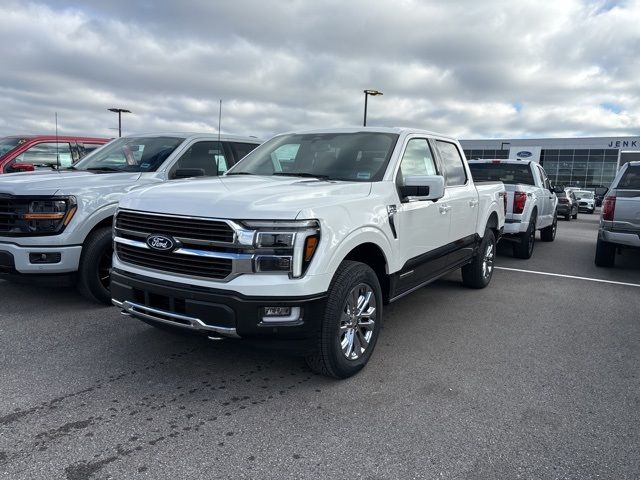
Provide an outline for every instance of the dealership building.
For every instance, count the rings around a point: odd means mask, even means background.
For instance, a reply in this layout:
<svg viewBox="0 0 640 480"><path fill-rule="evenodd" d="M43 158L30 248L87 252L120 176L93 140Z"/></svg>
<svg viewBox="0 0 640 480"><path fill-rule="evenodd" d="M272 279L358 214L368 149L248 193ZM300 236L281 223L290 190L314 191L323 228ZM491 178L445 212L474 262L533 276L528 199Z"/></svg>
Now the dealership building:
<svg viewBox="0 0 640 480"><path fill-rule="evenodd" d="M587 188L600 186L609 187L620 165L630 161L640 161L640 136L636 137L605 137L571 138L520 139L460 140L468 159L509 159L532 160L541 163L553 184Z"/></svg>

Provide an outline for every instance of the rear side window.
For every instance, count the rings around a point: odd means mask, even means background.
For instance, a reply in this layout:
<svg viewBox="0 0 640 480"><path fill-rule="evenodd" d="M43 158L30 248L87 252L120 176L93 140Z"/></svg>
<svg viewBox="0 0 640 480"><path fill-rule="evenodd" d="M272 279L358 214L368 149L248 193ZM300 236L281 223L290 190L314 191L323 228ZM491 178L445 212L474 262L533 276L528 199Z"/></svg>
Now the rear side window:
<svg viewBox="0 0 640 480"><path fill-rule="evenodd" d="M444 171L445 183L446 186L457 186L466 184L467 178L466 173L461 155L455 144L448 142L437 140L436 145L442 161L442 166Z"/></svg>
<svg viewBox="0 0 640 480"><path fill-rule="evenodd" d="M501 181L506 184L520 184L533 185L535 184L532 172L529 164L499 163L479 163L471 162L469 165L474 181Z"/></svg>
<svg viewBox="0 0 640 480"><path fill-rule="evenodd" d="M623 189L640 189L640 167L632 166L634 167L628 167L626 172L623 175L618 184L616 188Z"/></svg>

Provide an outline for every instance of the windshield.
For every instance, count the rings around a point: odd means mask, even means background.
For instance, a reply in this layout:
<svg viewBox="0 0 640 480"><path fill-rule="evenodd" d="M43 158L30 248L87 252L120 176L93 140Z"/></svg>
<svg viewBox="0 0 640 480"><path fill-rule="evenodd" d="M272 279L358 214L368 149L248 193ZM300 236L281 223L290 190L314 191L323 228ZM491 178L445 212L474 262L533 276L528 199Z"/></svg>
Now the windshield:
<svg viewBox="0 0 640 480"><path fill-rule="evenodd" d="M89 155L75 165L74 169L83 170L109 172L151 172L157 170L168 157L185 139L181 137L124 137L113 141Z"/></svg>
<svg viewBox="0 0 640 480"><path fill-rule="evenodd" d="M261 175L270 176L274 175L312 177L333 180L342 180L360 182L381 181L398 138L397 134L374 132L349 133L293 134L275 137L253 151L226 174L229 175Z"/></svg>
<svg viewBox="0 0 640 480"><path fill-rule="evenodd" d="M577 199L592 199L594 198L594 194L592 192L588 191L574 191L574 193Z"/></svg>
<svg viewBox="0 0 640 480"><path fill-rule="evenodd" d="M12 137L8 137L0 140L0 158L18 146L26 141L26 139Z"/></svg>
<svg viewBox="0 0 640 480"><path fill-rule="evenodd" d="M474 181L501 181L506 184L519 184L534 185L534 178L529 164L501 163L482 163L470 162L470 168Z"/></svg>

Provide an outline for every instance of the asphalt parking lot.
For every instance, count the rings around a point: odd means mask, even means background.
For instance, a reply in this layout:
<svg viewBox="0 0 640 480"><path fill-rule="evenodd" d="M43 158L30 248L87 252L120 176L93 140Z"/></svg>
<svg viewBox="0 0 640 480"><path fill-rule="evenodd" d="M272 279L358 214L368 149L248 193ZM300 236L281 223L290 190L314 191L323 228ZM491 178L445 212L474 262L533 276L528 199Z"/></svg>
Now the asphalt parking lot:
<svg viewBox="0 0 640 480"><path fill-rule="evenodd" d="M489 288L479 291L463 289L457 272L386 309L386 325L371 362L361 374L341 382L311 374L300 359L254 350L237 343L209 341L167 334L120 315L117 309L92 305L73 292L57 289L29 288L0 281L0 477L13 479L196 478L432 478L627 479L640 478L640 254L619 256L617 268L605 271L593 265L598 216L581 214L578 221L560 222L556 243L538 243L531 261L516 260L504 245L497 260L498 269ZM608 280L615 283L537 274L530 271Z"/></svg>

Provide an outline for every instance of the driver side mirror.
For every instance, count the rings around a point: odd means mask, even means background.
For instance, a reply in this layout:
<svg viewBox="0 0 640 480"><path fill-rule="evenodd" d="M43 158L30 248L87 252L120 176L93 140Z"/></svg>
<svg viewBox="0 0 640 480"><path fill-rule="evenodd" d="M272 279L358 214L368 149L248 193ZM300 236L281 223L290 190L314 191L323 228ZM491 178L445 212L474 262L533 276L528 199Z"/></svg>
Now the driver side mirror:
<svg viewBox="0 0 640 480"><path fill-rule="evenodd" d="M561 193L565 191L565 187L563 185L561 186L557 186L557 185L552 188L552 192L558 194L556 193Z"/></svg>
<svg viewBox="0 0 640 480"><path fill-rule="evenodd" d="M438 200L444 196L444 177L440 175L431 175L427 176L406 176L404 179L404 185L400 187L401 198L403 202L433 200Z"/></svg>
<svg viewBox="0 0 640 480"><path fill-rule="evenodd" d="M204 169L198 168L180 168L175 171L173 175L173 179L180 179L205 176L205 172Z"/></svg>
<svg viewBox="0 0 640 480"><path fill-rule="evenodd" d="M27 163L15 163L6 167L6 173L32 172L36 170L33 164Z"/></svg>

